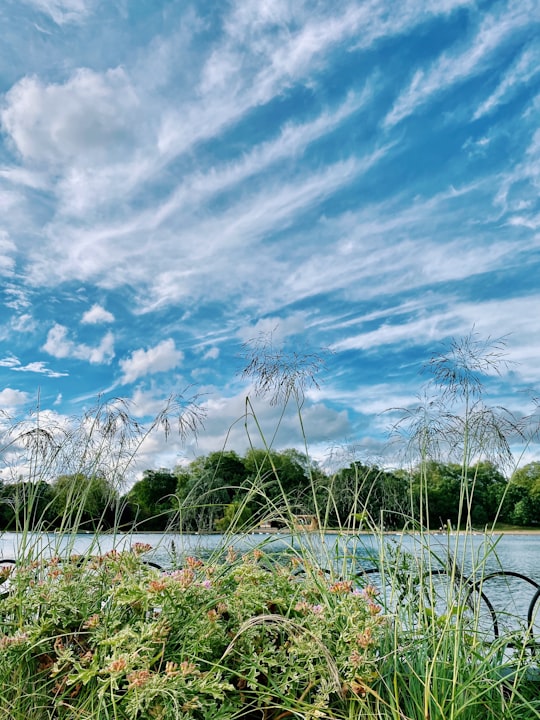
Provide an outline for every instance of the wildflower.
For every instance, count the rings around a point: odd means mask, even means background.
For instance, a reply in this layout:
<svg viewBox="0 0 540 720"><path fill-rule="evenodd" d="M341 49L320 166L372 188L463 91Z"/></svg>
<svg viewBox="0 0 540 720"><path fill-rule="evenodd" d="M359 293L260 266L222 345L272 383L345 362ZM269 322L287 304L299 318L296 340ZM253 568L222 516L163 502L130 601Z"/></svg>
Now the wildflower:
<svg viewBox="0 0 540 720"><path fill-rule="evenodd" d="M227 562L232 563L237 559L237 554L235 550L231 545L228 549L227 554Z"/></svg>
<svg viewBox="0 0 540 720"><path fill-rule="evenodd" d="M193 674L197 671L197 667L195 664L188 661L182 661L180 664L180 671L181 675L185 677L188 675Z"/></svg>
<svg viewBox="0 0 540 720"><path fill-rule="evenodd" d="M91 629L95 628L99 626L101 621L99 614L95 613L87 618L82 627L85 629Z"/></svg>
<svg viewBox="0 0 540 720"><path fill-rule="evenodd" d="M212 583L209 579L205 579L200 583L201 587L204 587L205 589L209 589L212 587Z"/></svg>
<svg viewBox="0 0 540 720"><path fill-rule="evenodd" d="M189 568L185 568L174 572L170 575L180 586L186 588L193 584L195 577L193 570Z"/></svg>
<svg viewBox="0 0 540 720"><path fill-rule="evenodd" d="M311 606L311 612L314 614L322 614L324 611L324 607L320 604L315 604Z"/></svg>
<svg viewBox="0 0 540 720"><path fill-rule="evenodd" d="M373 643L372 631L370 627L368 627L361 633L357 635L356 640L359 646L365 649L369 647Z"/></svg>
<svg viewBox="0 0 540 720"><path fill-rule="evenodd" d="M352 590L352 581L338 581L329 586L329 592L337 594L340 593L350 593Z"/></svg>
<svg viewBox="0 0 540 720"><path fill-rule="evenodd" d="M344 685L342 689L343 693L346 694L350 691L355 695L362 697L365 697L367 693L367 688L365 684L355 679L349 683Z"/></svg>
<svg viewBox="0 0 540 720"><path fill-rule="evenodd" d="M127 675L128 686L128 690L130 689L143 687L147 683L151 676L150 671L146 669L140 669L132 672Z"/></svg>
<svg viewBox="0 0 540 720"><path fill-rule="evenodd" d="M170 677L174 677L178 675L179 674L178 667L178 663L170 661L166 662L165 670L165 674Z"/></svg>
<svg viewBox="0 0 540 720"><path fill-rule="evenodd" d="M120 657L112 661L107 668L108 673L120 673L124 671L127 665L127 663L124 657Z"/></svg>
<svg viewBox="0 0 540 720"><path fill-rule="evenodd" d="M257 548L253 550L253 556L256 561L257 561L262 558L264 554L260 549Z"/></svg>
<svg viewBox="0 0 540 720"><path fill-rule="evenodd" d="M376 615L380 613L382 609L381 606L378 605L372 602L368 602L368 608L369 612L372 616Z"/></svg>
<svg viewBox="0 0 540 720"><path fill-rule="evenodd" d="M194 557L188 556L185 560L186 565L190 568L195 569L201 567L204 565L203 561Z"/></svg>
<svg viewBox="0 0 540 720"><path fill-rule="evenodd" d="M28 635L25 633L19 632L12 636L6 636L0 637L0 649L4 649L11 646L15 646L24 644L28 639Z"/></svg>
<svg viewBox="0 0 540 720"><path fill-rule="evenodd" d="M141 555L148 552L153 549L150 544L141 542L135 542L131 548L132 552L136 555Z"/></svg>
<svg viewBox="0 0 540 720"><path fill-rule="evenodd" d="M12 571L12 568L8 567L3 567L1 568L0 569L0 582L2 582L6 580L10 575Z"/></svg>
<svg viewBox="0 0 540 720"><path fill-rule="evenodd" d="M157 579L155 580L151 580L148 584L148 591L152 593L158 593L163 591L167 586L165 580L161 579Z"/></svg>
<svg viewBox="0 0 540 720"><path fill-rule="evenodd" d="M357 667L361 665L363 660L362 656L357 650L353 650L349 658L349 662L353 667Z"/></svg>
<svg viewBox="0 0 540 720"><path fill-rule="evenodd" d="M361 593L366 599L371 600L375 599L379 594L379 591L375 586L371 585L366 585L361 592Z"/></svg>
<svg viewBox="0 0 540 720"><path fill-rule="evenodd" d="M217 612L215 609L211 609L207 611L207 616L209 620L209 621L213 623L217 621L218 617L219 617Z"/></svg>

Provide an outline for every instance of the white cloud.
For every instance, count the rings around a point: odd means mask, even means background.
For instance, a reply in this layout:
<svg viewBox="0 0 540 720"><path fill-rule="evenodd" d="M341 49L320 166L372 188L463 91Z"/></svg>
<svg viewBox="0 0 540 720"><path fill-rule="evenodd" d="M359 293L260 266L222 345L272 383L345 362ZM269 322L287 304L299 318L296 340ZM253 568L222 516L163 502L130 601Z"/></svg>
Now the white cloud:
<svg viewBox="0 0 540 720"><path fill-rule="evenodd" d="M161 342L152 348L135 350L129 358L120 360L119 364L123 372L122 383L125 384L133 382L139 378L147 375L174 369L180 365L184 357L184 353L176 348L174 340L170 338Z"/></svg>
<svg viewBox="0 0 540 720"><path fill-rule="evenodd" d="M393 107L384 120L384 126L391 127L414 112L433 97L455 84L480 74L493 63L498 62L497 50L521 29L540 19L540 7L536 1L519 0L518 2L510 2L500 13L486 15L471 43L460 51L454 52L448 51L441 55L428 70L417 70L414 75L407 89L400 94Z"/></svg>
<svg viewBox="0 0 540 720"><path fill-rule="evenodd" d="M32 372L46 375L48 377L60 377L65 376L68 374L65 373L54 371L47 367L46 363L39 361L33 362L26 365L22 365L19 359L12 355L7 356L7 357L0 359L0 367L5 367L18 372Z"/></svg>
<svg viewBox="0 0 540 720"><path fill-rule="evenodd" d="M50 16L56 24L61 25L71 23L79 23L85 20L92 10L96 0L21 0L25 3Z"/></svg>
<svg viewBox="0 0 540 720"><path fill-rule="evenodd" d="M54 371L47 367L46 363L39 361L34 362L26 364L28 365L23 365L11 366L12 370L20 372L30 372L34 373L43 374L48 377L56 378L65 376L69 375L66 373Z"/></svg>
<svg viewBox="0 0 540 720"><path fill-rule="evenodd" d="M84 324L90 324L109 323L114 322L115 319L113 314L108 311L98 304L94 304L90 309L83 314L81 321Z"/></svg>
<svg viewBox="0 0 540 720"><path fill-rule="evenodd" d="M15 268L15 260L14 256L16 249L15 244L6 231L0 229L0 275L7 276L12 276Z"/></svg>
<svg viewBox="0 0 540 720"><path fill-rule="evenodd" d="M272 406L264 400L252 397L251 388L247 387L233 396L222 395L207 388L209 398L201 403L206 415L204 427L188 447L194 456L200 455L222 448L244 454L251 444L260 448L264 442L272 442L272 448L281 449L294 447L303 448L306 436L310 443L327 447L333 443L343 441L351 431L351 425L347 411L333 409L320 402L309 401L304 407L302 413L304 426L299 423L297 410L291 404L282 417L282 406ZM250 405L246 406L246 396L250 396Z"/></svg>
<svg viewBox="0 0 540 720"><path fill-rule="evenodd" d="M439 306L431 308L429 313L424 309L409 319L397 317L393 323L391 311L387 321L374 330L356 333L336 342L331 349L337 352L351 350L376 353L383 347L402 349L408 345L433 347L438 343L451 337L463 337L469 334L472 328L482 337L500 338L508 335L508 360L516 363L512 371L526 383L536 382L538 378L537 359L540 349L537 330L537 309L540 298L537 294L523 297L473 302L455 302L448 298L439 298Z"/></svg>
<svg viewBox="0 0 540 720"><path fill-rule="evenodd" d="M112 332L108 332L102 339L100 343L97 347L91 347L82 343L78 344L68 338L68 329L64 326L57 323L48 331L47 340L42 349L54 357L61 358L66 358L70 357L87 361L94 364L110 363L114 356L114 336Z"/></svg>
<svg viewBox="0 0 540 720"><path fill-rule="evenodd" d="M255 249L267 234L286 228L304 212L371 169L384 157L389 148L383 147L361 157L335 162L319 172L305 171L287 180L270 180L262 187L241 193L221 212L194 214L192 210L170 219L166 228L155 228L150 214L113 225L81 227L64 223L48 226L47 255L41 248L29 251L29 275L35 283L49 284L73 278L95 281L108 290L128 283L146 289L147 296L143 301L146 310L190 297L224 297L229 292L232 277L242 276L246 284L261 287L259 274L263 256L271 254L261 246L260 253ZM148 240L150 232L160 238L158 242ZM231 272L225 271L224 262L229 264ZM190 258L189 264L184 263L186 256ZM207 238L205 243L200 242L201 237ZM253 248L246 254L246 246ZM270 266L264 270L270 275ZM197 206L196 200L189 205Z"/></svg>
<svg viewBox="0 0 540 720"><path fill-rule="evenodd" d="M5 303L6 307L19 311L30 308L32 304L30 299L29 294L25 288L21 286L18 286L14 285L8 285L4 288L4 292L8 299Z"/></svg>
<svg viewBox="0 0 540 720"><path fill-rule="evenodd" d="M152 227L156 227L181 210L186 210L209 199L220 192L229 191L235 186L271 167L277 162L295 158L302 154L309 144L335 129L345 120L358 111L371 98L374 83L370 81L359 95L350 94L342 104L332 111L325 111L311 121L304 123L290 123L284 126L277 137L254 147L251 151L239 159L205 173L197 173L189 177L157 208L150 213L144 213L137 219L137 225L152 223Z"/></svg>
<svg viewBox="0 0 540 720"><path fill-rule="evenodd" d="M129 146L134 132L133 114L138 106L137 96L124 70L120 68L109 70L102 74L84 68L76 71L70 79L63 84L45 84L35 76L22 78L5 96L5 104L0 116L3 128L25 161L45 164L52 168L65 163L74 163L94 167L121 158Z"/></svg>
<svg viewBox="0 0 540 720"><path fill-rule="evenodd" d="M14 318L13 318L10 324L13 329L18 332L25 333L30 333L35 331L36 327L36 322L30 313L24 313Z"/></svg>
<svg viewBox="0 0 540 720"><path fill-rule="evenodd" d="M220 351L218 347L214 346L204 353L203 358L205 360L215 360L219 357L220 353Z"/></svg>
<svg viewBox="0 0 540 720"><path fill-rule="evenodd" d="M6 367L11 368L16 367L20 365L20 361L14 356L9 356L2 359L0 359L0 367Z"/></svg>
<svg viewBox="0 0 540 720"><path fill-rule="evenodd" d="M28 402L28 393L16 389L6 388L0 391L0 409L3 410L14 408L23 405Z"/></svg>
<svg viewBox="0 0 540 720"><path fill-rule="evenodd" d="M241 328L238 333L238 337L244 342L260 339L263 335L273 342L279 345L289 336L294 335L303 335L306 331L307 314L304 312L297 312L285 317L269 317L258 320L255 324Z"/></svg>
<svg viewBox="0 0 540 720"><path fill-rule="evenodd" d="M490 113L502 103L510 99L520 86L526 84L540 72L540 48L528 45L514 63L510 67L504 75L500 83L492 93L480 106L473 115L473 119L476 120L485 115Z"/></svg>

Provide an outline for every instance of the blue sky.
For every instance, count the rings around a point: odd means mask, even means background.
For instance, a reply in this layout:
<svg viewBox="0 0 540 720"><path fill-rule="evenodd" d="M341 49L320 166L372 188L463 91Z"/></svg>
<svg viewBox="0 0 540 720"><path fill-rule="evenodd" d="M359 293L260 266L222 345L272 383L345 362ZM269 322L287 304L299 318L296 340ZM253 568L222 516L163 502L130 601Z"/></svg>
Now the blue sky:
<svg viewBox="0 0 540 720"><path fill-rule="evenodd" d="M12 417L22 417L39 403L44 418L61 420L84 412L98 395L126 397L141 422L156 413L172 391L199 392L208 417L196 443L153 436L143 445L141 463L147 467L167 466L223 446L243 452L248 444L241 418L250 385L242 376L241 344L270 331L277 348L300 353L328 349L319 389L309 389L304 407L305 428L314 455L322 459L331 447L344 446L371 458L383 454L390 407L414 405L426 378L419 373L422 363L447 340L476 330L482 338L506 336L510 369L490 381L490 399L520 413L530 411L527 391L538 392L540 344L540 3L536 0L489 2L462 0L310 0L208 0L4 0L0 8L0 303L0 407ZM302 443L297 421L287 415L275 446L285 447ZM280 409L260 401L256 405L265 433L271 433Z"/></svg>

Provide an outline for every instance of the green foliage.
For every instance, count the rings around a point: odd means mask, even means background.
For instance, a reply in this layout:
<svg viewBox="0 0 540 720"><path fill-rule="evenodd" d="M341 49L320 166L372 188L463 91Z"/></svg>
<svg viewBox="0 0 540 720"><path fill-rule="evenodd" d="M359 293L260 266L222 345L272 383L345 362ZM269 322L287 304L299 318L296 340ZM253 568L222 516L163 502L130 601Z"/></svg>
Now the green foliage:
<svg viewBox="0 0 540 720"><path fill-rule="evenodd" d="M136 482L127 494L125 498L127 506L124 517L129 518L141 529L162 529L166 526L175 507L174 497L177 489L177 477L168 470L163 468L157 471L145 470L142 479Z"/></svg>
<svg viewBox="0 0 540 720"><path fill-rule="evenodd" d="M296 562L272 565L259 549L237 560L231 553L228 561L215 565L188 558L184 568L163 574L140 561L140 553L149 548L135 546L134 551L45 563L38 562L19 567L12 579L11 594L0 603L0 720L106 718L209 720L216 718L250 717L252 712L273 720L295 713L304 718L339 718L366 707L365 693L376 675L377 647L386 622L371 593L352 592L352 583L322 578L315 567L298 576Z"/></svg>
<svg viewBox="0 0 540 720"><path fill-rule="evenodd" d="M528 464L516 470L511 477L509 487L517 499L510 511L510 520L519 525L527 525L540 524L540 462L536 461Z"/></svg>
<svg viewBox="0 0 540 720"><path fill-rule="evenodd" d="M239 457L234 452L226 452L222 453L214 452L205 457L199 457L190 464L187 470L181 471L179 479L177 492L179 507L179 523L181 529L206 532L214 530L216 521L223 517L226 507L233 502L239 485L243 480L245 473L243 465Z"/></svg>
<svg viewBox="0 0 540 720"><path fill-rule="evenodd" d="M114 509L116 502L116 494L105 478L93 476L88 477L80 473L70 475L61 475L55 481L52 487L52 507L55 517L59 519L60 526L66 529L75 528L91 529L104 528L110 528L114 523Z"/></svg>

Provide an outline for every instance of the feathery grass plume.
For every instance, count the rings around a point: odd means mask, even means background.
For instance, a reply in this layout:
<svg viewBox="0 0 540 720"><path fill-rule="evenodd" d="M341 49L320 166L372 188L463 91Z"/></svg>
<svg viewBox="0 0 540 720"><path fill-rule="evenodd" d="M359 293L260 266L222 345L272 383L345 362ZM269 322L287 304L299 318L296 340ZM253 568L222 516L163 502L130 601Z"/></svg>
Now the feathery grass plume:
<svg viewBox="0 0 540 720"><path fill-rule="evenodd" d="M271 405L286 404L292 396L301 407L303 403L306 391L311 388L319 388L317 376L324 367L324 359L322 354L311 352L288 351L282 346L275 344L272 332L260 334L243 345L245 366L242 372L242 378L252 380L254 384L255 394L262 397L268 397Z"/></svg>

